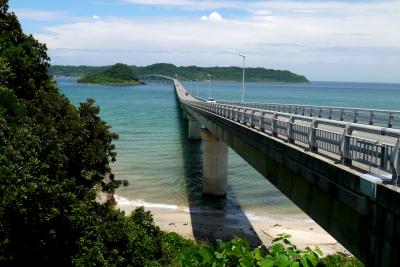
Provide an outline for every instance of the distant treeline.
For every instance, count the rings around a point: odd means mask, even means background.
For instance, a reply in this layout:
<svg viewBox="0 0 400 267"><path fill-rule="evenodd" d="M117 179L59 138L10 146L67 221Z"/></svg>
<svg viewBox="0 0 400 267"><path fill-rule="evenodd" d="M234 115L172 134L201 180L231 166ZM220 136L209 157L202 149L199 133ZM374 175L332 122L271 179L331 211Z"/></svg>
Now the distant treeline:
<svg viewBox="0 0 400 267"><path fill-rule="evenodd" d="M207 74L211 74L213 80L226 81L242 81L242 68L238 67L213 67L181 66L179 67L172 64L160 63L155 64L143 67L133 66L129 66L135 73L138 76L149 74L158 74L171 76L175 74L184 79L197 80L204 80L208 79ZM261 68L246 68L246 81L263 82L309 82L305 76L295 74L286 70L277 70ZM112 66L74 66L52 65L49 70L52 75L60 76L83 77L97 72L101 72L111 67Z"/></svg>

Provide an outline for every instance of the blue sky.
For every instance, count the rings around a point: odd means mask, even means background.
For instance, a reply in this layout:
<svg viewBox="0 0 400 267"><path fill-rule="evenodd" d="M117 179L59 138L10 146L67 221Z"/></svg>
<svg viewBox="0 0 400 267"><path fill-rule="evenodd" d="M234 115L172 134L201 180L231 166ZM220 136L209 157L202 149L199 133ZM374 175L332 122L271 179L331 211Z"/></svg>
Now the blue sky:
<svg viewBox="0 0 400 267"><path fill-rule="evenodd" d="M167 62L180 65L219 66L241 66L241 60L238 53L245 53L247 66L286 69L305 75L312 80L386 82L400 82L400 0L376 1L333 1L313 0L264 1L229 0L225 1L195 0L51 0L10 0L10 9L17 14L25 32L31 33L42 42L47 44L53 64L86 65L105 65L120 62L136 65L146 65L159 62Z"/></svg>

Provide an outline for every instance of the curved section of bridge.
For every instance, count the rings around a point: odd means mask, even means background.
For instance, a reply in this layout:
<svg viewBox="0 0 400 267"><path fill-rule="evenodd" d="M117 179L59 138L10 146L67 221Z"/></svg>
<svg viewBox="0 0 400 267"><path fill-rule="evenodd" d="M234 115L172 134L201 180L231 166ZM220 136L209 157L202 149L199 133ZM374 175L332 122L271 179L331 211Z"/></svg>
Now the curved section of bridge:
<svg viewBox="0 0 400 267"><path fill-rule="evenodd" d="M308 106L294 108L287 106L280 110L267 104L227 102L219 101L211 103L190 94L177 79L158 75L157 77L171 80L185 117L189 120L189 138L202 138L204 145L203 191L208 194L217 195L225 195L227 159L227 145L235 151L344 246L368 266L400 266L400 205L400 190L397 186L399 175L400 130L395 128L398 123L398 113L391 111L361 110L326 107L315 107L319 116L315 116ZM338 115L342 120L334 120Z"/></svg>

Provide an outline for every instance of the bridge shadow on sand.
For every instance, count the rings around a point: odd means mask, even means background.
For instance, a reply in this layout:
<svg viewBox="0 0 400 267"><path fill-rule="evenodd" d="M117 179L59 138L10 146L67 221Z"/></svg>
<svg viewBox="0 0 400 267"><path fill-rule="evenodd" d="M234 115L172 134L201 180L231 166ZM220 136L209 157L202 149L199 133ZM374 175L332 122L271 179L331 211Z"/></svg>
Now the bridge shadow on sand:
<svg viewBox="0 0 400 267"><path fill-rule="evenodd" d="M244 238L249 241L250 245L254 247L262 244L261 240L253 228L250 222L230 188L228 187L228 194L226 198L213 198L202 196L202 161L203 153L201 141L187 140L187 134L188 122L182 119L182 112L179 106L179 102L177 102L177 109L179 121L179 130L182 148L185 180L190 215L194 238L198 241L207 241L213 243L219 240L227 241L236 236Z"/></svg>

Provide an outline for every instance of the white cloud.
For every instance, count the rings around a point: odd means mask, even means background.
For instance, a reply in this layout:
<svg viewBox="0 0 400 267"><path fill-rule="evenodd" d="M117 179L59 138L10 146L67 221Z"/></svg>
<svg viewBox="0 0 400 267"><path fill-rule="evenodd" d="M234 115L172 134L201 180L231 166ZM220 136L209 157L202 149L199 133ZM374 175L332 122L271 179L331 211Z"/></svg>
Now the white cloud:
<svg viewBox="0 0 400 267"><path fill-rule="evenodd" d="M273 0L269 1L265 0L252 1L236 0L222 0L218 1L202 0L122 0L128 3L171 8L177 8L195 10L214 10L223 8L228 9L246 10L254 12L265 10L273 12L310 13L316 13L329 12L334 14L341 13L350 13L354 14L363 13L372 13L383 9L398 8L400 0L376 1L350 1L346 2L337 0L320 1L310 1L302 0L298 1L294 0Z"/></svg>
<svg viewBox="0 0 400 267"><path fill-rule="evenodd" d="M221 21L223 20L221 15L217 12L213 12L208 15L210 16L203 16L202 15L201 20L205 21L209 21L216 22Z"/></svg>
<svg viewBox="0 0 400 267"><path fill-rule="evenodd" d="M92 18L96 20L99 19L100 19L100 17L96 15L93 15Z"/></svg>
<svg viewBox="0 0 400 267"><path fill-rule="evenodd" d="M246 62L251 66L271 67L291 70L305 75L311 79L351 80L351 74L355 73L366 80L400 81L400 36L397 29L400 24L400 1L368 2L343 3L339 2L297 2L260 2L258 8L254 8L249 16L236 19L223 19L216 11L201 19L209 21L218 21L222 19L224 23L213 23L213 27L202 21L188 17L170 18L162 17L149 19L144 17L134 19L114 18L103 18L99 20L82 20L47 28L48 34L36 35L40 40L47 43L50 50L50 55L56 64L110 64L119 61L131 64L143 65L159 62L169 62L180 65L241 65L237 55L239 51L247 55ZM192 1L177 0L173 2L179 3ZM169 2L160 0L149 2Z"/></svg>
<svg viewBox="0 0 400 267"><path fill-rule="evenodd" d="M240 7L237 5L243 2L233 1L218 1L196 0L123 0L126 2L134 4L148 5L166 7L176 7L186 9L208 10L212 9L223 8L230 8L234 6L237 8Z"/></svg>
<svg viewBox="0 0 400 267"><path fill-rule="evenodd" d="M270 10L257 10L253 13L256 15L271 15L273 12Z"/></svg>
<svg viewBox="0 0 400 267"><path fill-rule="evenodd" d="M14 9L15 14L17 15L19 19L37 21L49 21L58 20L65 17L65 14L61 12L55 11L31 10L33 9Z"/></svg>

